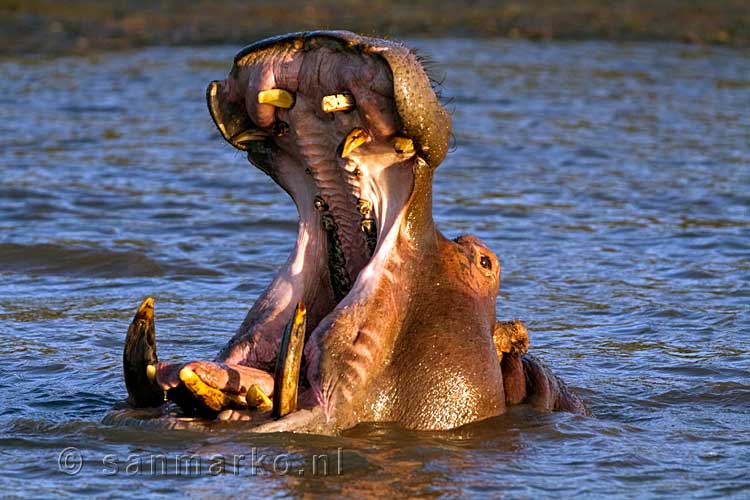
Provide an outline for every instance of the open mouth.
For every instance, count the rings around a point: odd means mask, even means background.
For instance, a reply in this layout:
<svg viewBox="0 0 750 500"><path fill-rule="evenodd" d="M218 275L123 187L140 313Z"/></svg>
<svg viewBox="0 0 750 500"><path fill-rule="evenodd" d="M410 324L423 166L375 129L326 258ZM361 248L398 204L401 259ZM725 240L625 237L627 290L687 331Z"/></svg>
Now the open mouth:
<svg viewBox="0 0 750 500"><path fill-rule="evenodd" d="M247 151L249 161L265 172L290 194L298 209L299 223L296 246L275 281L275 304L278 323L265 327L278 332L278 339L297 302L306 304L308 329L312 330L336 308L344 307L350 295L362 294L380 272L391 247L413 186L416 152L412 139L401 134L393 93L393 82L385 61L342 46L338 40L311 38L306 43L296 39L287 44L273 46L238 57L229 79L209 84L207 95L212 117L224 137L236 148ZM275 359L262 360L234 345L226 361L266 365Z"/></svg>
<svg viewBox="0 0 750 500"><path fill-rule="evenodd" d="M271 177L291 196L300 214L296 246L264 294L257 300L237 334L217 357L216 370L234 370L236 382L230 388L247 404L249 386L259 386L268 397L279 398L279 367L287 357L289 337L302 325L303 353L296 376L299 387L289 388L305 407L321 406L327 414L333 409L338 384L324 381L321 352L329 341L323 333L352 305L368 300L385 279L393 281L385 264L393 258L395 242L408 237L415 182L431 182L431 170L445 157L451 121L432 90L431 82L412 52L400 45L343 32L313 32L292 34L259 42L238 53L227 80L210 82L207 91L208 108L219 132L233 147L247 152L248 160ZM173 388L187 381L183 365L160 364L156 377L162 387ZM230 376L212 374L209 363L190 367L200 383Z"/></svg>

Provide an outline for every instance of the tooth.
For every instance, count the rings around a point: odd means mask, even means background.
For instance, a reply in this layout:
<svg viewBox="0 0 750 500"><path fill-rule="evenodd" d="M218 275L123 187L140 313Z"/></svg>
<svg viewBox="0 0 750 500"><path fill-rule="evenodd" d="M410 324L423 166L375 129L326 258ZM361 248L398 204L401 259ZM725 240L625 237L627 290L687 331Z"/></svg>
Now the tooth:
<svg viewBox="0 0 750 500"><path fill-rule="evenodd" d="M150 368L158 362L156 348L154 315L154 299L149 297L141 303L128 329L123 352L123 368L125 381L128 394L128 401L130 405L139 408L161 406L164 402L164 392L153 381L149 374Z"/></svg>
<svg viewBox="0 0 750 500"><path fill-rule="evenodd" d="M412 139L405 137L395 137L394 142L394 148L397 153L406 154L410 154L414 152L414 145Z"/></svg>
<svg viewBox="0 0 750 500"><path fill-rule="evenodd" d="M329 232L336 229L336 225L332 215L330 214L324 214L321 218L323 227L325 231Z"/></svg>
<svg viewBox="0 0 750 500"><path fill-rule="evenodd" d="M360 222L360 226L361 230L367 233L374 231L375 227L375 221L372 219L364 219Z"/></svg>
<svg viewBox="0 0 750 500"><path fill-rule="evenodd" d="M247 403L246 399L238 395L224 392L208 385L189 367L183 367L179 373L179 377L186 387L192 394L208 408L217 412L232 406L246 407Z"/></svg>
<svg viewBox="0 0 750 500"><path fill-rule="evenodd" d="M327 211L329 207L323 198L319 196L316 196L314 203L314 208L315 206L316 211Z"/></svg>
<svg viewBox="0 0 750 500"><path fill-rule="evenodd" d="M147 297L142 303L139 307L136 316L136 318L144 320L148 322L153 321L154 307L154 299L151 297Z"/></svg>
<svg viewBox="0 0 750 500"><path fill-rule="evenodd" d="M363 215L367 215L370 213L371 209L371 204L368 200L364 199L359 199L357 204L357 208L360 214Z"/></svg>
<svg viewBox="0 0 750 500"><path fill-rule="evenodd" d="M149 364L146 368L146 373L147 377L151 382L155 383L156 381L156 366L151 364Z"/></svg>
<svg viewBox="0 0 750 500"><path fill-rule="evenodd" d="M322 110L327 113L346 111L354 108L356 104L353 96L349 93L338 93L340 94L327 95L322 98L321 105Z"/></svg>
<svg viewBox="0 0 750 500"><path fill-rule="evenodd" d="M262 141L268 139L269 135L265 131L259 130L248 129L237 134L231 137L230 142L243 145L253 141Z"/></svg>
<svg viewBox="0 0 750 500"><path fill-rule="evenodd" d="M356 177L360 178L364 175L363 174L362 170L358 167L354 169L353 173Z"/></svg>
<svg viewBox="0 0 750 500"><path fill-rule="evenodd" d="M272 402L262 389L256 383L250 386L247 392L246 398L248 407L254 409L259 408L270 407L272 406Z"/></svg>
<svg viewBox="0 0 750 500"><path fill-rule="evenodd" d="M261 104L269 104L281 108L291 108L294 104L295 100L294 95L287 91L282 89L269 89L258 92L257 101Z"/></svg>
<svg viewBox="0 0 750 500"><path fill-rule="evenodd" d="M215 411L219 411L225 408L221 392L208 386L197 376L193 370L187 367L183 367L179 373L179 378L185 385L190 392L201 401L207 407Z"/></svg>
<svg viewBox="0 0 750 500"><path fill-rule="evenodd" d="M364 129L357 127L352 130L347 136L344 141L342 149L341 157L345 158L349 155L356 149L361 146L367 141L369 137L367 133Z"/></svg>
<svg viewBox="0 0 750 500"><path fill-rule="evenodd" d="M304 344L306 324L306 312L304 304L300 302L296 306L293 316L284 331L281 342L275 370L273 402L273 416L278 419L296 410L297 403L300 366Z"/></svg>

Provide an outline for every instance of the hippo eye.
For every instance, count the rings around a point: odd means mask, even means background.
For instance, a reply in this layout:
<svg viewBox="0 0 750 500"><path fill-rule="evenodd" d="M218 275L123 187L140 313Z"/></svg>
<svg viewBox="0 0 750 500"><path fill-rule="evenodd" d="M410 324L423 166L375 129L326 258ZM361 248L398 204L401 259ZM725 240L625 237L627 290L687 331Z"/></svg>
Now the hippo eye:
<svg viewBox="0 0 750 500"><path fill-rule="evenodd" d="M492 269L492 263L489 257L485 255L482 255L480 259L480 265L484 268L490 270Z"/></svg>

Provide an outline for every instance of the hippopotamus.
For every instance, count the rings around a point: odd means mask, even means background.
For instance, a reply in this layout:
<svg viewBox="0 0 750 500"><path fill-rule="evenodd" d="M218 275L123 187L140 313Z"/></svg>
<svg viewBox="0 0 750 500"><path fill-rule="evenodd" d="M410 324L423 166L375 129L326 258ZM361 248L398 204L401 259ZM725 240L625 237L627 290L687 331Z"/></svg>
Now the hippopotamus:
<svg viewBox="0 0 750 500"><path fill-rule="evenodd" d="M286 431L334 434L363 422L392 422L416 430L445 430L503 414L509 405L527 403L543 411L585 411L581 401L541 360L528 354L529 336L522 321L497 321L495 312L501 272L500 259L479 238L465 234L450 240L437 229L432 213L432 179L450 147L451 117L442 105L418 56L403 44L338 30L288 34L256 42L237 53L227 79L210 82L207 91L208 110L221 136L287 192L297 206L299 222L296 246L269 286L256 301L234 336L213 361L159 362L156 351L153 298L146 299L138 309L126 339L123 364L131 408L158 408L155 413L249 422L248 428L257 432Z"/></svg>

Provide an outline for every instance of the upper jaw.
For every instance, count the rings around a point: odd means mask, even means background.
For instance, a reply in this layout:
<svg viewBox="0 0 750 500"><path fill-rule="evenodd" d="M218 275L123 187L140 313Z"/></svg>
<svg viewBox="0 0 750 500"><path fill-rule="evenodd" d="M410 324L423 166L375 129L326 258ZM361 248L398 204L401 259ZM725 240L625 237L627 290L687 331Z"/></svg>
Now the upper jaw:
<svg viewBox="0 0 750 500"><path fill-rule="evenodd" d="M208 108L221 135L236 148L247 151L249 160L269 175L290 194L297 204L301 220L317 239L326 240L330 260L340 260L340 265L329 268L334 294L337 302L348 292L360 271L374 253L385 229L383 219L394 189L411 189L414 162L419 158L436 158L435 153L447 148L447 138L437 145L434 129L450 132L450 120L439 103L437 112L430 112L437 100L426 75L414 56L402 45L362 37L346 32L313 32L292 34L259 42L239 52L227 80L210 82L207 92ZM418 88L421 81L429 87L420 96L411 91L409 103L404 104L404 91L399 84L405 72ZM318 213L309 214L311 197ZM423 124L419 130L409 126L417 121ZM409 130L416 130L415 138L408 135ZM421 114L419 121L413 118L416 112Z"/></svg>
<svg viewBox="0 0 750 500"><path fill-rule="evenodd" d="M233 146L249 153L249 159L263 170L268 169L273 150L272 138L280 132L267 118L274 113L266 106L256 104L255 100L260 78L290 92L310 92L331 82L335 88L316 97L334 96L354 82L360 84L348 89L355 98L355 106L364 108L365 114L369 115L371 127L393 125L395 129L387 132L396 132L411 139L416 152L433 170L441 163L447 153L451 130L451 119L433 90L431 81L415 55L403 45L393 42L365 37L344 31L314 31L288 34L259 41L241 50L236 56L228 80L210 82L207 91L207 100L210 113L223 138ZM308 58L314 59L317 52L324 56L316 69L319 81L306 81L301 75ZM393 110L393 117L379 117L381 104L373 99L371 90L384 92ZM358 66L336 65L333 60L347 56L359 56ZM375 71L368 73L364 67L369 60L384 64ZM377 86L387 79L387 88L368 88L369 84L378 79ZM263 68L264 74L259 77L257 68ZM371 96L365 96L359 91L367 91Z"/></svg>
<svg viewBox="0 0 750 500"><path fill-rule="evenodd" d="M403 174L383 175L384 168L399 165L408 170L419 159L420 166L408 174L419 176L437 167L447 151L451 119L439 102L428 77L414 54L400 44L360 36L346 31L316 31L286 35L260 41L239 51L227 80L210 82L207 91L208 109L221 134L233 147L247 152L249 161L268 174L292 196L304 221L311 195L328 208L336 220L332 222L327 209L321 215L323 230L318 236L326 238L332 225L342 230L344 247L352 247L350 236L364 232L367 256L355 250L347 265L350 276L348 286L373 252L383 233L382 217L385 212L391 187L384 185L388 178L397 178L396 183L404 183Z"/></svg>

